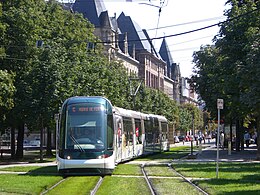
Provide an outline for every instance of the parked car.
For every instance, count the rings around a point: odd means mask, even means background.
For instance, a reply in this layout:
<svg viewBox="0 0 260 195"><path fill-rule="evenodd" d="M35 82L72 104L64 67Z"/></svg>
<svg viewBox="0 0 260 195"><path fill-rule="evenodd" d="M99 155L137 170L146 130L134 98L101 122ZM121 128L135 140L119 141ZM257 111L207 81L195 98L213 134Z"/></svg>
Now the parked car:
<svg viewBox="0 0 260 195"><path fill-rule="evenodd" d="M185 136L183 135L179 135L181 136L178 136L179 141L181 142L185 141Z"/></svg>
<svg viewBox="0 0 260 195"><path fill-rule="evenodd" d="M29 144L30 144L30 146L36 147L40 147L40 140L31 140Z"/></svg>
<svg viewBox="0 0 260 195"><path fill-rule="evenodd" d="M23 146L29 146L30 145L30 141L26 140L23 141Z"/></svg>
<svg viewBox="0 0 260 195"><path fill-rule="evenodd" d="M179 143L180 142L178 136L174 136L174 143Z"/></svg>
<svg viewBox="0 0 260 195"><path fill-rule="evenodd" d="M23 146L24 150L26 150L39 149L40 147L40 140L24 140L23 142Z"/></svg>

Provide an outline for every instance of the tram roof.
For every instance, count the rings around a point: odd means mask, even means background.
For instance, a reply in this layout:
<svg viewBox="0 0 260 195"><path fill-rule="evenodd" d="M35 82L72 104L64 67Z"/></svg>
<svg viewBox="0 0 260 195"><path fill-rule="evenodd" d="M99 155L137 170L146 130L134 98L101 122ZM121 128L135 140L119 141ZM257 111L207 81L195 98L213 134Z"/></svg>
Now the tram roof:
<svg viewBox="0 0 260 195"><path fill-rule="evenodd" d="M156 118L160 121L163 122L167 122L167 121L166 117L165 117L161 115L159 115L149 114L149 117Z"/></svg>
<svg viewBox="0 0 260 195"><path fill-rule="evenodd" d="M136 111L125 109L118 107L114 107L114 109L115 113L125 117L131 117L135 118L142 119L157 118L158 120L163 122L167 122L167 121L166 117L160 115L148 114L143 113Z"/></svg>
<svg viewBox="0 0 260 195"><path fill-rule="evenodd" d="M115 113L126 117L131 117L135 118L142 119L146 118L148 115L140 112L131 110L125 109L118 107L114 107L114 109Z"/></svg>

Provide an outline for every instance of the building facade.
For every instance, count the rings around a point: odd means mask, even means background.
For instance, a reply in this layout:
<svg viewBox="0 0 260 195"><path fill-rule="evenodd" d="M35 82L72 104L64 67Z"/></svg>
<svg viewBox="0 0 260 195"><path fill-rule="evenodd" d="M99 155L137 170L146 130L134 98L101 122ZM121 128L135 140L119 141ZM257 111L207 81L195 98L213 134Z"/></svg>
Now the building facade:
<svg viewBox="0 0 260 195"><path fill-rule="evenodd" d="M70 8L71 11L80 13L93 24L95 25L95 29L94 34L100 38L104 46L104 52L108 57L109 60L113 59L122 63L126 69L129 75L135 75L142 80L143 80L146 86L151 88L160 90L179 103L187 102L190 97L183 97L182 92L186 92L186 88L182 86L184 82L181 77L179 65L173 61L172 57L165 39L163 39L159 52L156 51L147 32L140 27L136 22L132 20L130 16L126 16L122 11L118 18L115 14L113 17L109 17L108 12L105 7L103 0L77 0L72 4L67 4Z"/></svg>

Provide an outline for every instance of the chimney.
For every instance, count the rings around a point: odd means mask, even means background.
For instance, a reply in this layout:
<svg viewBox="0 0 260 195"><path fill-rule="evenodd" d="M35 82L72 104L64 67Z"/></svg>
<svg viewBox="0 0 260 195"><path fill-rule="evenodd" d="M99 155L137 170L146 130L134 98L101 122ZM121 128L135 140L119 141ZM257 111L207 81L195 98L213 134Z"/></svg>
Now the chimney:
<svg viewBox="0 0 260 195"><path fill-rule="evenodd" d="M136 57L135 44L133 44L133 51L132 56L135 60Z"/></svg>
<svg viewBox="0 0 260 195"><path fill-rule="evenodd" d="M127 32L125 32L124 46L124 52L127 56L128 54L128 47L127 36Z"/></svg>

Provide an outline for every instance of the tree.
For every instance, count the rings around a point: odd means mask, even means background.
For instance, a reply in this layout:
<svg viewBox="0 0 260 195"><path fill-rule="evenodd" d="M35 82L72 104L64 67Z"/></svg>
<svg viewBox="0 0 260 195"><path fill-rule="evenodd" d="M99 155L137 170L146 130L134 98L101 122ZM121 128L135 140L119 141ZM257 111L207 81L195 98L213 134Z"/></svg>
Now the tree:
<svg viewBox="0 0 260 195"><path fill-rule="evenodd" d="M253 112L256 113L260 112L256 110L259 94L255 88L258 83L254 78L259 77L259 72L254 70L259 64L258 50L259 46L259 10L257 9L259 6L259 1L247 0L249 1L241 1L231 0L226 3L231 3L231 9L226 11L227 21L221 24L221 28L219 33L215 39L215 45L213 46L202 47L200 51L194 53L195 71L195 75L193 75L192 80L195 84L196 91L201 94L202 99L205 100L207 108L214 114L216 110L215 108L217 98L222 98L225 102L225 108L223 113L226 119L228 119L232 125L233 120L236 120L237 128L237 144L243 139L242 135L243 129L241 125L246 117Z"/></svg>
<svg viewBox="0 0 260 195"><path fill-rule="evenodd" d="M6 118L5 113L13 107L14 105L13 97L15 90L14 83L13 85L15 75L13 73L9 72L1 67L0 70L0 120L4 120ZM1 61L6 57L4 49L2 46L4 42L5 35L6 25L3 21L2 14L2 5L0 2L0 61Z"/></svg>
<svg viewBox="0 0 260 195"><path fill-rule="evenodd" d="M127 80L127 75L121 64L113 62L109 62L102 53L101 46L97 44L94 50L87 48L87 44L98 40L93 33L94 29L92 25L79 14L74 14L64 10L57 2L53 1L46 2L29 0L23 1L16 0L11 3L7 1L4 5L5 11L4 18L9 26L5 45L8 45L7 55L12 56L11 64L6 58L3 65L17 74L17 78L14 83L17 88L15 99L16 104L9 116L9 118L15 119L14 126L18 128L18 138L17 157L20 158L23 156L22 144L23 140L23 129L25 122L30 129L36 129L41 130L47 127L48 132L54 125L53 115L58 112L58 108L65 99L72 96L87 95L97 95L108 96L113 101L118 104L125 105L127 101L127 93L125 93ZM42 43L39 48L34 46L39 39ZM22 52L18 51L23 48Z"/></svg>

